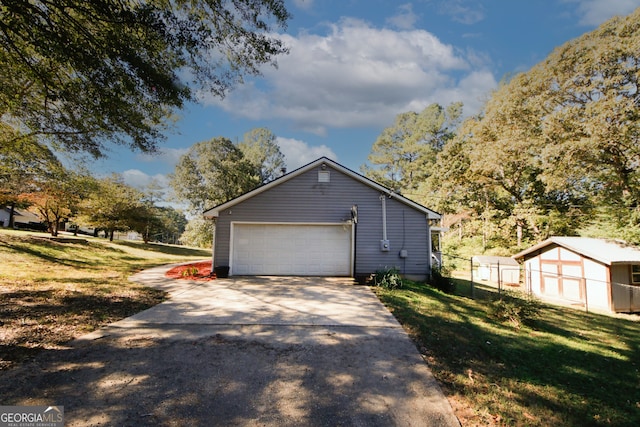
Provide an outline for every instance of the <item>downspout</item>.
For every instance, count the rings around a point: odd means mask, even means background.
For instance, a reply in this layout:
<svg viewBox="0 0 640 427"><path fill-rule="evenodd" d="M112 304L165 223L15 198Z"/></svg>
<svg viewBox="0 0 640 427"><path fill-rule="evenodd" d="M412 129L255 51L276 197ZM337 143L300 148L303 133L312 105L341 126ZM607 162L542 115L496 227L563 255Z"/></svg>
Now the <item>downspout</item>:
<svg viewBox="0 0 640 427"><path fill-rule="evenodd" d="M381 193L380 197L382 209L382 224L383 232L382 239L380 242L380 250L387 253L390 249L390 245L387 236L387 227L386 204L386 195Z"/></svg>
<svg viewBox="0 0 640 427"><path fill-rule="evenodd" d="M354 204L351 209L351 214L353 229L353 274L354 278L357 278L357 238L358 216L358 206Z"/></svg>
<svg viewBox="0 0 640 427"><path fill-rule="evenodd" d="M214 218L211 220L213 221L212 236L212 248L211 265L210 276L212 277L215 273L215 258L216 228L216 219Z"/></svg>
<svg viewBox="0 0 640 427"><path fill-rule="evenodd" d="M382 194L380 197L382 204L382 216L383 236L383 240L388 240L387 237L387 229L386 208L386 197Z"/></svg>
<svg viewBox="0 0 640 427"><path fill-rule="evenodd" d="M432 275L433 254L432 249L431 223L428 213L426 216L427 228L427 264L428 268L427 275L428 279L431 279Z"/></svg>

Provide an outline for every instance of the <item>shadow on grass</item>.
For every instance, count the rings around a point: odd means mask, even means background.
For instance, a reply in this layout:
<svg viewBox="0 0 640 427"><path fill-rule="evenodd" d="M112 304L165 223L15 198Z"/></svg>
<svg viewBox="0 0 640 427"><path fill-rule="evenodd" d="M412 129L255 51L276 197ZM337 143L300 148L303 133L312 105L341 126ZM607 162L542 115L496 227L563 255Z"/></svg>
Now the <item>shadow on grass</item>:
<svg viewBox="0 0 640 427"><path fill-rule="evenodd" d="M166 293L154 289L141 287L129 292L123 289L124 295L117 292L111 294L101 289L95 289L93 294L62 289L33 290L29 289L4 292L0 295L0 324L6 327L10 334L4 337L0 346L0 367L4 367L31 357L50 345L59 345L82 334L107 324L127 317L154 306L166 299Z"/></svg>
<svg viewBox="0 0 640 427"><path fill-rule="evenodd" d="M429 361L436 376L449 393L462 395L470 401L477 413L489 411L506 424L525 425L604 425L631 426L640 425L640 325L633 321L577 311L569 308L543 306L540 317L533 324L520 330L494 320L487 315L487 308L495 293L476 288L476 300L469 298L469 288L458 282L457 291L464 295L449 295L420 284L409 284L406 289L395 291L377 291L381 299L408 330Z"/></svg>
<svg viewBox="0 0 640 427"><path fill-rule="evenodd" d="M11 251L28 255L59 265L74 267L90 265L90 263L77 259L69 259L64 255L79 251L78 246L88 247L92 244L86 242L82 243L75 243L71 244L54 242L41 239L35 240L33 242L17 243L19 242L10 243L0 240L0 246L3 246Z"/></svg>
<svg viewBox="0 0 640 427"><path fill-rule="evenodd" d="M141 242L127 241L118 240L110 243L117 245L124 246L131 248L177 256L194 257L200 256L207 257L211 255L211 251L204 249L192 248L180 246L166 245L165 244L149 243L145 244Z"/></svg>

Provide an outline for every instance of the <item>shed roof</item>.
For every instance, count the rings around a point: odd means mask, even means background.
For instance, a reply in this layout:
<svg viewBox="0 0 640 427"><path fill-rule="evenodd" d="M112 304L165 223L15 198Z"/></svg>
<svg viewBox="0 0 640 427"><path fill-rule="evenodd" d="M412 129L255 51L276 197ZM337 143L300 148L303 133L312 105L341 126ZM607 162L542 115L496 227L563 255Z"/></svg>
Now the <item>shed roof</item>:
<svg viewBox="0 0 640 427"><path fill-rule="evenodd" d="M514 259L510 257L494 256L482 255L472 256L472 261L484 265L484 264L495 265L499 264L502 265L506 265L517 266L518 262Z"/></svg>
<svg viewBox="0 0 640 427"><path fill-rule="evenodd" d="M640 263L640 248L616 240L580 237L554 236L544 241L512 256L515 259L522 259L543 249L548 246L555 244L607 265Z"/></svg>
<svg viewBox="0 0 640 427"><path fill-rule="evenodd" d="M442 218L440 214L396 193L380 184L343 166L336 162L325 157L322 157L255 189L206 211L203 213L204 217L210 219L218 217L220 212L246 200L292 179L306 172L324 164L349 176L352 178L393 198L404 204L424 213L430 219L437 219Z"/></svg>

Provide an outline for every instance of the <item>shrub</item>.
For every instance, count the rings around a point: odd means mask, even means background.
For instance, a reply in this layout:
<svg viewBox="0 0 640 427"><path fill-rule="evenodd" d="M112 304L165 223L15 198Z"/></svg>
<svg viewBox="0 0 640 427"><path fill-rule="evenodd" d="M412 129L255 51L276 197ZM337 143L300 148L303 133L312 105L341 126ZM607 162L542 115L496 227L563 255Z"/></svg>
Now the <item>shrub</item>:
<svg viewBox="0 0 640 427"><path fill-rule="evenodd" d="M446 293L453 293L455 289L455 285L453 281L448 277L443 274L444 272L442 268L433 267L431 273L428 283L432 286Z"/></svg>
<svg viewBox="0 0 640 427"><path fill-rule="evenodd" d="M497 299L491 302L488 308L488 316L502 322L508 322L518 330L523 324L529 323L538 317L541 309L541 304L535 297L528 295L524 295L506 291Z"/></svg>
<svg viewBox="0 0 640 427"><path fill-rule="evenodd" d="M379 286L388 289L398 289L402 287L402 279L397 268L393 267L389 268L377 270L373 278L373 282L374 286Z"/></svg>
<svg viewBox="0 0 640 427"><path fill-rule="evenodd" d="M194 277L198 275L198 268L194 267L190 267L182 271L182 276L185 277Z"/></svg>

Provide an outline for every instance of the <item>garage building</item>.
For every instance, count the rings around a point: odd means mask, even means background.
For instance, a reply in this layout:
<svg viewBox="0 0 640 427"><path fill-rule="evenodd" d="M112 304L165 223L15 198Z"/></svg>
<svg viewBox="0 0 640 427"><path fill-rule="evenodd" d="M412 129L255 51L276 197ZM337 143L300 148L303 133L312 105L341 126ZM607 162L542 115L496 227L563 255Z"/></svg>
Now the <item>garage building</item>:
<svg viewBox="0 0 640 427"><path fill-rule="evenodd" d="M441 218L439 214L327 158L323 157L271 182L205 212L204 217L216 221L213 250L214 267L229 267L229 275L285 275L365 277L380 269L396 267L406 278L425 279L430 275L432 258L439 256L432 250L430 226Z"/></svg>

